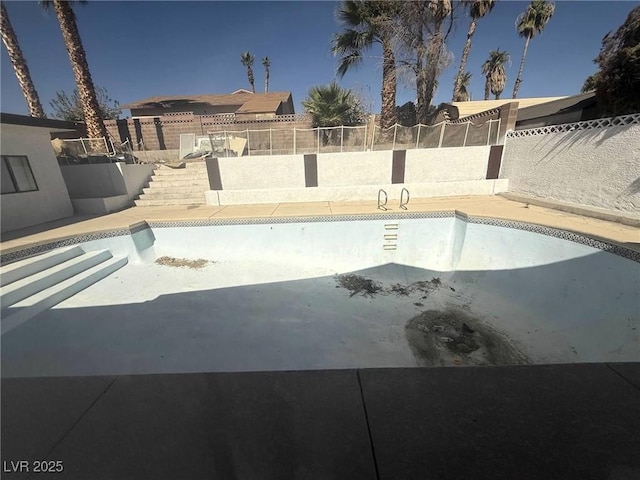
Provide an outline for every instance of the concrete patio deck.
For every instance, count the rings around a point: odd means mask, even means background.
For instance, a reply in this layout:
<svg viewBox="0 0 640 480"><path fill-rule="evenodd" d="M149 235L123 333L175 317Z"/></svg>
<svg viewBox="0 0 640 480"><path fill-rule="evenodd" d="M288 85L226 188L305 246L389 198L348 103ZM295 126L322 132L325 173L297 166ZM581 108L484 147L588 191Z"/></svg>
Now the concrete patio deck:
<svg viewBox="0 0 640 480"><path fill-rule="evenodd" d="M133 207L116 213L96 217L78 216L2 234L0 250L5 253L44 243L96 232L126 228L140 221L166 221L253 218L321 216L328 215L374 214L386 213L399 214L407 212L423 212L453 210L469 215L511 220L543 225L583 234L623 245L629 248L640 249L640 231L637 227L580 215L559 210L507 199L500 196L465 196L461 197L412 198L405 211L399 208L397 200L390 199L387 212L378 211L376 201L362 202L325 202L216 206Z"/></svg>
<svg viewBox="0 0 640 480"><path fill-rule="evenodd" d="M2 477L10 479L35 478L76 479L201 479L337 479L348 478L395 479L591 479L624 480L640 478L640 363L613 363L487 367L403 368L227 373L212 373L14 378L1 379L2 417ZM137 222L359 214L380 214L375 202L317 203L232 206L136 207L101 217L78 216L4 234L0 246L3 253L79 235L128 227ZM455 210L468 215L492 217L544 225L584 234L640 250L640 230L635 227L494 196L411 199L407 212ZM34 473L35 461L62 462L62 473ZM386 213L403 213L394 200Z"/></svg>
<svg viewBox="0 0 640 480"><path fill-rule="evenodd" d="M3 379L2 384L2 442L3 478L108 479L261 479L426 479L529 480L574 479L628 480L640 478L640 364L611 364L346 370L36 378ZM60 473L33 473L36 460L58 461L64 470Z"/></svg>

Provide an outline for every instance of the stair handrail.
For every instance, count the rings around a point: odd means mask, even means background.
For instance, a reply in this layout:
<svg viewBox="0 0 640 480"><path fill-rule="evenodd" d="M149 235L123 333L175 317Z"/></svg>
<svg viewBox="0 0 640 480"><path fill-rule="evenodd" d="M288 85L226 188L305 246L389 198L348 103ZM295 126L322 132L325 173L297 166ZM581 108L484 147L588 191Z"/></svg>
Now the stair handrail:
<svg viewBox="0 0 640 480"><path fill-rule="evenodd" d="M386 205L388 201L388 196L385 190L384 189L380 189L378 193L378 202L377 208L384 211L387 211ZM381 193L382 194L384 194L384 203L382 203Z"/></svg>
<svg viewBox="0 0 640 480"><path fill-rule="evenodd" d="M407 188L403 188L401 191L400 200L400 208L404 210L408 210L406 206L409 202L410 198L410 196L409 192ZM406 201L403 201L404 194L406 191Z"/></svg>

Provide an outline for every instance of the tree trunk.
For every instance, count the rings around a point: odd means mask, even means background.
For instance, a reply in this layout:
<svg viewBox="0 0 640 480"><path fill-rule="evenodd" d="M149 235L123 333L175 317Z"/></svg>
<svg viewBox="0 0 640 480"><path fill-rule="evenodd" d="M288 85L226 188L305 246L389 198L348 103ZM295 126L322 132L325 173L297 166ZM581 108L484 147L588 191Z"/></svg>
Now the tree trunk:
<svg viewBox="0 0 640 480"><path fill-rule="evenodd" d="M392 47L388 41L383 44L383 73L381 97L381 128L386 129L392 127L396 122L396 71L395 58Z"/></svg>
<svg viewBox="0 0 640 480"><path fill-rule="evenodd" d="M526 56L529 44L531 37L527 36L520 65L517 78L515 82L512 98L514 99L518 97L517 96L522 79L522 75Z"/></svg>
<svg viewBox="0 0 640 480"><path fill-rule="evenodd" d="M440 57L442 52L443 40L441 33L441 27L442 23L440 22L437 26L434 34L429 44L429 49L427 53L427 63L425 75L426 78L425 83L426 94L425 101L427 112L432 100L435 92L436 80L441 59Z"/></svg>
<svg viewBox="0 0 640 480"><path fill-rule="evenodd" d="M268 93L269 87L269 68L267 67L265 67L265 93Z"/></svg>
<svg viewBox="0 0 640 480"><path fill-rule="evenodd" d="M474 33L476 28L477 21L474 17L470 24L468 29L467 38L462 54L460 67L457 75L455 79L454 85L453 96L452 101L456 101L456 98L460 95L461 81L462 76L465 72L466 66L472 43L472 37Z"/></svg>
<svg viewBox="0 0 640 480"><path fill-rule="evenodd" d="M252 68L249 65L248 70L248 79L252 89L252 92L255 93L254 76Z"/></svg>
<svg viewBox="0 0 640 480"><path fill-rule="evenodd" d="M45 118L46 117L37 92L32 81L28 67L18 43L17 38L10 22L4 1L0 2L1 8L1 14L0 18L2 39L5 45L19 84L28 106L31 117Z"/></svg>
<svg viewBox="0 0 640 480"><path fill-rule="evenodd" d="M495 100L499 100L500 98L501 93L497 93L499 94L495 94Z"/></svg>
<svg viewBox="0 0 640 480"><path fill-rule="evenodd" d="M416 92L417 96L416 115L416 120L418 124L426 124L428 115L427 92L424 61L424 53L421 46L418 50L416 78Z"/></svg>
<svg viewBox="0 0 640 480"><path fill-rule="evenodd" d="M54 0L53 4L60 26L74 75L80 100L82 105L88 136L92 138L108 137L107 131L104 125L94 86L84 50L70 2L63 0Z"/></svg>
<svg viewBox="0 0 640 480"><path fill-rule="evenodd" d="M491 77L487 76L485 82L484 100L486 101L489 100L490 92L490 78Z"/></svg>

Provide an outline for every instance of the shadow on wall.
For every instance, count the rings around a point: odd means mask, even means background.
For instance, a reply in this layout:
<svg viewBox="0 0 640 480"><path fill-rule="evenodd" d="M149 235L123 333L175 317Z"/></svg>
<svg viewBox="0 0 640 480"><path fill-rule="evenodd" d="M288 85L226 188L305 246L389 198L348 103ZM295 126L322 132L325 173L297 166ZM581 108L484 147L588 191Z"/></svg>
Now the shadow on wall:
<svg viewBox="0 0 640 480"><path fill-rule="evenodd" d="M553 145L548 152L538 161L538 165L542 163L546 159L552 158L578 144L583 144L592 143L597 148L601 146L610 139L629 130L634 127L639 129L638 125L628 124L630 125L619 125L611 127L596 128L556 134L544 135L540 141L536 146L536 148L546 149L549 144ZM556 140L558 135L562 135L559 141Z"/></svg>
<svg viewBox="0 0 640 480"><path fill-rule="evenodd" d="M497 338L510 338L509 342L533 363L561 363L603 361L640 361L640 270L637 263L606 252L602 252L553 264L508 270L440 272L398 264L388 264L351 273L354 278L323 277L166 294L143 303L130 296L127 304L51 309L2 335L2 377L65 375L100 375L370 367L422 365L431 358L419 349L431 347L431 353L456 346L461 336L486 328ZM118 289L125 291L126 268L102 281L99 286L111 303ZM438 325L438 312L443 312L443 323L451 312L463 312L467 328L459 320L440 325L448 338L427 338L425 329ZM474 357L473 344L467 343L456 354L461 364L483 364L483 358ZM219 264L212 263L199 272L188 272L197 284L215 275ZM157 266L152 275L175 276L177 267ZM427 311L434 325L415 320Z"/></svg>
<svg viewBox="0 0 640 480"><path fill-rule="evenodd" d="M639 177L631 183L627 188L628 189L624 192L630 195L636 194L640 193L640 177Z"/></svg>

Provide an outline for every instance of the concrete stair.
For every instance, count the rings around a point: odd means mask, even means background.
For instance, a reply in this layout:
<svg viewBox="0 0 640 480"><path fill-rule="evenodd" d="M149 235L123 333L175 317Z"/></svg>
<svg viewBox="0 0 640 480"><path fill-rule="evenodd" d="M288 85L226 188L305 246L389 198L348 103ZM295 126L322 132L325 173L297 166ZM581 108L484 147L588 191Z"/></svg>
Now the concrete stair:
<svg viewBox="0 0 640 480"><path fill-rule="evenodd" d="M155 169L148 187L143 189L143 193L135 201L136 206L159 206L182 205L205 205L205 199L204 192L209 189L209 183L205 162L186 163L186 168L175 169L165 166Z"/></svg>
<svg viewBox="0 0 640 480"><path fill-rule="evenodd" d="M60 249L0 267L0 278L2 285L0 289L1 321L1 333L4 334L43 311L74 295L119 269L127 263L127 257L113 257L110 251L102 250L85 253L79 246Z"/></svg>

